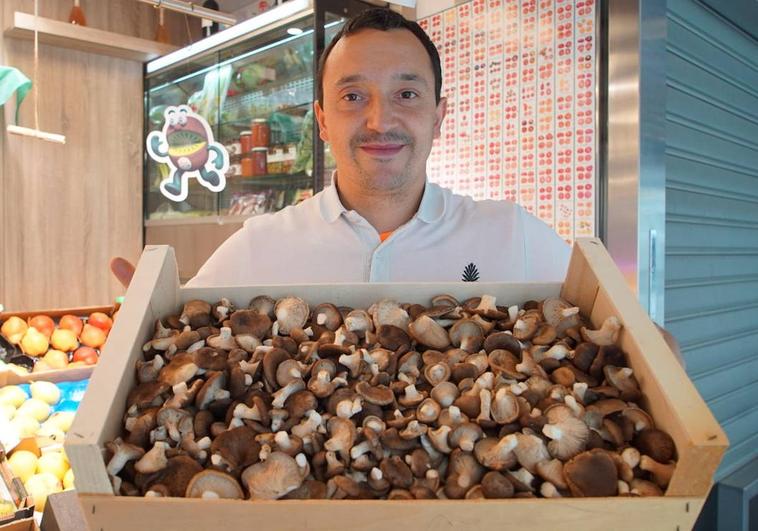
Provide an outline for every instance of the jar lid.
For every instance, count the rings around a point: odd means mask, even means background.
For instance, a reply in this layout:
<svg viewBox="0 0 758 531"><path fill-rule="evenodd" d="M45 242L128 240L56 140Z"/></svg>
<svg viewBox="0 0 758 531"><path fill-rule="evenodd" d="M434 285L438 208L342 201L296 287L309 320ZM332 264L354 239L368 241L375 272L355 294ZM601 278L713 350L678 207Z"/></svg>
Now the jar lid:
<svg viewBox="0 0 758 531"><path fill-rule="evenodd" d="M251 150L254 151L268 151L268 148L266 147L255 147Z"/></svg>
<svg viewBox="0 0 758 531"><path fill-rule="evenodd" d="M268 120L264 118L256 118L258 119L253 119L252 122L257 123L267 123Z"/></svg>
<svg viewBox="0 0 758 531"><path fill-rule="evenodd" d="M240 133L240 136L252 135L252 132L250 131L244 131Z"/></svg>

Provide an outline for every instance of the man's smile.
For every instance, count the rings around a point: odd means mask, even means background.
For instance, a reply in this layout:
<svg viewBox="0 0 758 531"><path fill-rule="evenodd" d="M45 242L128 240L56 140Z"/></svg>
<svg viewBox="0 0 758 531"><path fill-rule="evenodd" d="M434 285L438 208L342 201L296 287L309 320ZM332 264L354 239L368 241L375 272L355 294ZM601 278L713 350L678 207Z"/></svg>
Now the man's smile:
<svg viewBox="0 0 758 531"><path fill-rule="evenodd" d="M359 147L367 154L378 157L391 157L399 153L405 146L404 144L364 144Z"/></svg>

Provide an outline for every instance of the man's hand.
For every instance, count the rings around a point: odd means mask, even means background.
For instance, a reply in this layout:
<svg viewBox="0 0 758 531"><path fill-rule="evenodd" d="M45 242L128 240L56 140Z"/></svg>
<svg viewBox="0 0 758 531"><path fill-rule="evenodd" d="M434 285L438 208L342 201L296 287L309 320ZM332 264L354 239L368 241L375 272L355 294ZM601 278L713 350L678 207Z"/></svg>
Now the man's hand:
<svg viewBox="0 0 758 531"><path fill-rule="evenodd" d="M118 281L126 288L128 288L135 271L135 266L124 258L120 257L113 257L110 262L110 269Z"/></svg>

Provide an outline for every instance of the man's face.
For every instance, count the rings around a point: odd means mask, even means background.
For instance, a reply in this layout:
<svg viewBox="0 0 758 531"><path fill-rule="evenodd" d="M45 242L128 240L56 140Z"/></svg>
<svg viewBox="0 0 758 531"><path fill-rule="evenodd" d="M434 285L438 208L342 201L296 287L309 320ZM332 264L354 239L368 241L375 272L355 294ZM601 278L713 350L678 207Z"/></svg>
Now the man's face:
<svg viewBox="0 0 758 531"><path fill-rule="evenodd" d="M431 61L422 44L410 31L403 29L385 31L365 29L338 41L327 59L323 75L323 107L316 102L315 109L322 139L329 144L337 165L340 182L367 192L401 192L409 186L425 179L426 165L433 139L438 137L445 112L445 100L435 103L434 76Z"/></svg>

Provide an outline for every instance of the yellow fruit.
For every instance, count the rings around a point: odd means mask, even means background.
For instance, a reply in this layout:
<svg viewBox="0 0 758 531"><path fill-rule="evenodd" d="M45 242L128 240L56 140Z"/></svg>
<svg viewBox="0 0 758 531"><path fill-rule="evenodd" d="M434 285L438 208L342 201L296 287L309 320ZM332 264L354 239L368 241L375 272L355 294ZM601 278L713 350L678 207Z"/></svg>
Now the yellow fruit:
<svg viewBox="0 0 758 531"><path fill-rule="evenodd" d="M70 468L68 464L61 453L57 451L52 451L41 454L43 455L37 460L37 473L50 473L56 476L60 480L62 481L66 472Z"/></svg>
<svg viewBox="0 0 758 531"><path fill-rule="evenodd" d="M15 345L19 343L28 329L28 325L24 320L17 316L12 316L4 322L0 328L0 332L13 344Z"/></svg>
<svg viewBox="0 0 758 531"><path fill-rule="evenodd" d="M25 483L26 490L33 498L35 506L35 511L43 511L48 495L61 491L62 487L61 483L56 476L50 473L40 473L32 476Z"/></svg>
<svg viewBox="0 0 758 531"><path fill-rule="evenodd" d="M57 328L53 332L50 341L53 347L53 348L64 352L69 352L75 350L79 345L77 338L76 333L70 330Z"/></svg>
<svg viewBox="0 0 758 531"><path fill-rule="evenodd" d="M11 404L0 404L0 418L7 420L5 421L10 421L14 417L16 412L16 408Z"/></svg>
<svg viewBox="0 0 758 531"><path fill-rule="evenodd" d="M40 427L39 422L33 417L27 414L21 415L17 412L13 419L10 421L11 426L15 428L18 434L19 438L26 438L35 436Z"/></svg>
<svg viewBox="0 0 758 531"><path fill-rule="evenodd" d="M23 403L18 409L16 414L16 418L27 415L32 417L38 422L44 421L50 416L51 408L47 403L37 398L30 398Z"/></svg>
<svg viewBox="0 0 758 531"><path fill-rule="evenodd" d="M68 432L75 417L75 412L69 411L61 411L52 414L49 418L44 424L53 426L59 430L64 432Z"/></svg>
<svg viewBox="0 0 758 531"><path fill-rule="evenodd" d="M27 398L27 396L21 388L15 385L11 385L0 388L0 404L10 404L17 408L21 406Z"/></svg>
<svg viewBox="0 0 758 531"><path fill-rule="evenodd" d="M35 327L29 327L20 342L22 348L25 354L32 356L42 356L49 349L49 342L47 336L40 332Z"/></svg>
<svg viewBox="0 0 758 531"><path fill-rule="evenodd" d="M34 453L24 450L17 450L11 455L8 460L9 465L14 475L20 479L24 483L36 472L37 466L37 458Z"/></svg>
<svg viewBox="0 0 758 531"><path fill-rule="evenodd" d="M23 376L29 374L29 369L24 366L21 365L11 364L6 365L8 366L9 370L16 374L20 376Z"/></svg>
<svg viewBox="0 0 758 531"><path fill-rule="evenodd" d="M30 384L30 391L32 398L37 398L51 405L57 404L60 399L60 390L57 385L51 382L41 381L35 381Z"/></svg>
<svg viewBox="0 0 758 531"><path fill-rule="evenodd" d="M54 349L50 349L41 360L45 361L52 369L65 369L68 365L69 362L67 353Z"/></svg>
<svg viewBox="0 0 758 531"><path fill-rule="evenodd" d="M74 481L74 475L73 470L69 468L65 474L63 480L63 486L65 490L73 489L75 488Z"/></svg>
<svg viewBox="0 0 758 531"><path fill-rule="evenodd" d="M48 363L41 359L35 363L33 370L34 373L43 372L43 371L52 370L52 368Z"/></svg>

